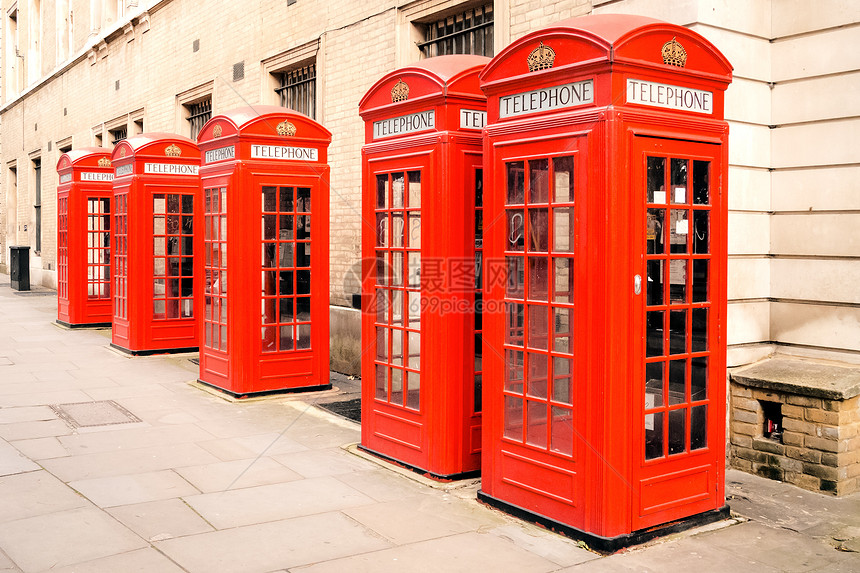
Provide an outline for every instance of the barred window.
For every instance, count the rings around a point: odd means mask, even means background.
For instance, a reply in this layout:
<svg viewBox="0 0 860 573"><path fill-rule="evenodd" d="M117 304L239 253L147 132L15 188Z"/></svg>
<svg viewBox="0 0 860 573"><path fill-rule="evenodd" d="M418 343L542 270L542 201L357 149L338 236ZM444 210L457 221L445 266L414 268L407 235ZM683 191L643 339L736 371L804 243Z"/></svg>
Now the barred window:
<svg viewBox="0 0 860 573"><path fill-rule="evenodd" d="M212 102L210 98L186 105L189 114L187 118L190 125L190 135L191 139L196 139L203 126L211 119L212 111Z"/></svg>
<svg viewBox="0 0 860 573"><path fill-rule="evenodd" d="M424 24L426 28L425 41L418 44L424 58L443 55L458 54L470 54L490 57L494 56L494 32L493 3L486 4L468 9Z"/></svg>
<svg viewBox="0 0 860 573"><path fill-rule="evenodd" d="M119 142L127 138L127 127L123 126L115 129L109 130L110 138L113 147Z"/></svg>
<svg viewBox="0 0 860 573"><path fill-rule="evenodd" d="M297 111L315 119L316 115L316 91L315 87L316 67L314 62L309 64L291 69L278 73L280 86L275 89L279 96L281 106Z"/></svg>

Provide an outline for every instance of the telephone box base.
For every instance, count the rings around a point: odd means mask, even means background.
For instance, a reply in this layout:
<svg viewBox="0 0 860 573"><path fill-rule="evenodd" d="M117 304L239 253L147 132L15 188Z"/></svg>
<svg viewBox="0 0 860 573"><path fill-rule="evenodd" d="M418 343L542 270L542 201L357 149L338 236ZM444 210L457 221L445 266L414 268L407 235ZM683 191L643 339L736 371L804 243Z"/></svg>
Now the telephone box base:
<svg viewBox="0 0 860 573"><path fill-rule="evenodd" d="M480 477L481 473L480 470L475 470L451 474L438 474L416 466L409 464L366 447L358 443L358 449L389 462L429 478L439 481L455 481Z"/></svg>
<svg viewBox="0 0 860 573"><path fill-rule="evenodd" d="M730 518L730 509L727 503L721 508L704 512L664 524L613 537L606 537L586 532L517 506L495 498L479 490L476 495L480 501L520 519L537 524L570 538L585 542L590 549L606 554L610 554L627 547L640 544L653 539Z"/></svg>
<svg viewBox="0 0 860 573"><path fill-rule="evenodd" d="M200 347L171 348L166 349L130 350L111 342L109 346L124 353L134 356L147 356L159 354L174 354L198 352Z"/></svg>
<svg viewBox="0 0 860 573"><path fill-rule="evenodd" d="M71 323L59 320L54 321L60 326L64 328L71 329L87 329L108 328L112 327L112 322L86 323Z"/></svg>
<svg viewBox="0 0 860 573"><path fill-rule="evenodd" d="M333 388L331 383L320 385L306 386L302 387L277 389L264 391L254 392L239 393L231 391L202 380L198 378L197 381L200 384L238 400L262 397L272 395L307 392L314 392L330 390Z"/></svg>

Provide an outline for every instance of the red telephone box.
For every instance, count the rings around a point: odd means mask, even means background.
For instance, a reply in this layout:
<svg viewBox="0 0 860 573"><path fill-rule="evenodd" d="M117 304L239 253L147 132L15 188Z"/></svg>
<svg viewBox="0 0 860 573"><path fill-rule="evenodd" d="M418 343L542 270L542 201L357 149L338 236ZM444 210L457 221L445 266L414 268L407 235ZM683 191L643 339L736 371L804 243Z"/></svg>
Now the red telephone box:
<svg viewBox="0 0 860 573"><path fill-rule="evenodd" d="M212 118L201 131L198 138L202 155L203 232L197 234L197 276L203 279L204 295L198 298L197 311L202 320L199 381L240 397L263 393L329 389L329 170L326 153L332 136L324 127L304 115L280 107L257 106L235 110Z"/></svg>
<svg viewBox="0 0 860 573"><path fill-rule="evenodd" d="M386 75L367 92L359 106L364 122L362 221L363 284L362 346L367 359L362 360L362 448L440 478L464 477L479 472L481 444L481 314L480 265L482 261L482 130L486 117L486 100L478 85L478 75L489 58L458 55L431 58Z"/></svg>
<svg viewBox="0 0 860 573"><path fill-rule="evenodd" d="M199 213L199 176L200 154L196 144L188 138L167 133L149 133L131 137L118 143L111 153L114 170L114 293L112 346L127 353L138 355L169 352L189 352L198 350L198 331L194 305L194 235Z"/></svg>
<svg viewBox="0 0 860 573"><path fill-rule="evenodd" d="M111 286L111 211L113 170L111 166L109 149L93 147L73 150L61 155L57 165L59 181L57 189L57 221L58 323L69 328L111 326L112 313Z"/></svg>
<svg viewBox="0 0 860 573"><path fill-rule="evenodd" d="M728 515L724 498L726 251L727 126L723 116L724 92L731 80L731 65L713 45L691 30L638 16L598 15L567 20L523 37L498 54L480 75L487 96L485 255L494 265L485 269L485 427L481 499L577 537L587 537L592 548L612 550L676 528Z"/></svg>

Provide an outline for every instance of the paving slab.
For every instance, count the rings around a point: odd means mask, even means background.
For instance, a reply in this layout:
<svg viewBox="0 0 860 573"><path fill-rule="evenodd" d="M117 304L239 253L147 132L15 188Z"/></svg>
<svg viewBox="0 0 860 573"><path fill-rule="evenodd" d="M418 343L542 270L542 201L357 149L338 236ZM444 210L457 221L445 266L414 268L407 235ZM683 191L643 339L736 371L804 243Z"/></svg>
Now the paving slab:
<svg viewBox="0 0 860 573"><path fill-rule="evenodd" d="M110 556L65 567L52 568L50 573L111 573L115 572L128 573L182 573L184 570L153 548L146 548Z"/></svg>
<svg viewBox="0 0 860 573"><path fill-rule="evenodd" d="M170 470L160 471L74 481L68 484L98 506L103 508L176 498L199 493L197 489L176 473Z"/></svg>
<svg viewBox="0 0 860 573"><path fill-rule="evenodd" d="M0 523L0 548L25 572L37 572L52 568L70 565L145 547L147 543L108 515L96 508L81 508L2 523Z"/></svg>
<svg viewBox="0 0 860 573"><path fill-rule="evenodd" d="M263 572L289 568L354 554L361 554L380 550L390 545L386 542L339 512L325 513L207 533L155 543L156 547L191 573L224 573L258 571Z"/></svg>
<svg viewBox="0 0 860 573"><path fill-rule="evenodd" d="M42 469L39 466L24 456L16 449L3 439L0 439L0 476L10 475Z"/></svg>
<svg viewBox="0 0 860 573"><path fill-rule="evenodd" d="M580 546L577 541L561 536L553 532L528 525L520 521L486 530L489 534L495 535L519 547L564 567L576 565L601 558L599 555Z"/></svg>
<svg viewBox="0 0 860 573"><path fill-rule="evenodd" d="M32 460L40 460L66 456L70 455L55 437L40 438L21 440L17 440L10 443L24 455Z"/></svg>
<svg viewBox="0 0 860 573"><path fill-rule="evenodd" d="M163 444L176 445L213 439L211 435L193 424L155 427L124 424L119 424L104 427L102 431L95 433L84 433L66 436L59 438L60 443L73 455L80 454L92 454L122 450L157 447Z"/></svg>
<svg viewBox="0 0 860 573"><path fill-rule="evenodd" d="M59 436L71 434L73 431L63 420L55 420L34 421L0 424L0 437L8 441Z"/></svg>
<svg viewBox="0 0 860 573"><path fill-rule="evenodd" d="M203 493L217 492L292 481L302 479L301 475L268 457L255 458L179 468L175 471Z"/></svg>
<svg viewBox="0 0 860 573"><path fill-rule="evenodd" d="M274 459L305 477L316 477L371 470L375 467L373 463L353 455L338 447L314 450L310 450L272 456Z"/></svg>
<svg viewBox="0 0 860 573"><path fill-rule="evenodd" d="M48 472L42 471L35 471L14 475L0 477L0 522L7 522L45 514L79 508L91 507L90 503Z"/></svg>
<svg viewBox="0 0 860 573"><path fill-rule="evenodd" d="M427 494L427 488L416 481L408 479L385 469L378 468L364 471L340 474L333 477L379 502L384 502L411 497L417 494Z"/></svg>
<svg viewBox="0 0 860 573"><path fill-rule="evenodd" d="M46 406L26 406L24 407L14 407L0 408L0 424L6 424L20 422L54 420L58 419L56 413L50 408Z"/></svg>
<svg viewBox="0 0 860 573"><path fill-rule="evenodd" d="M219 529L236 527L294 517L338 510L361 505L375 503L370 498L331 477L322 477L277 484L185 497L184 500L205 519Z"/></svg>
<svg viewBox="0 0 860 573"><path fill-rule="evenodd" d="M151 542L214 531L214 528L210 525L180 499L170 499L110 508L106 511L145 540Z"/></svg>

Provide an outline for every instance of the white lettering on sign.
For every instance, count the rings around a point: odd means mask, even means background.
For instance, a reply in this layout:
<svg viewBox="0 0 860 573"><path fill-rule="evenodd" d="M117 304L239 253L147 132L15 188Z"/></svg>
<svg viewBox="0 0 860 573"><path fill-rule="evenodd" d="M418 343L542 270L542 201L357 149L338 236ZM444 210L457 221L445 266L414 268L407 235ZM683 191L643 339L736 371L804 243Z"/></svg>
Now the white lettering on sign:
<svg viewBox="0 0 860 573"><path fill-rule="evenodd" d="M631 79L627 79L627 102L656 107L688 111L707 114L713 113L713 93L696 89Z"/></svg>
<svg viewBox="0 0 860 573"><path fill-rule="evenodd" d="M119 177L133 173L133 164L130 163L125 165L119 166L115 168L115 177Z"/></svg>
<svg viewBox="0 0 860 573"><path fill-rule="evenodd" d="M206 164L235 158L235 146L229 146L206 151L204 157L204 161Z"/></svg>
<svg viewBox="0 0 860 573"><path fill-rule="evenodd" d="M59 183L62 184L72 181L72 175L69 173L65 174L64 174L59 177Z"/></svg>
<svg viewBox="0 0 860 573"><path fill-rule="evenodd" d="M81 181L112 181L114 178L114 174L107 172L81 172Z"/></svg>
<svg viewBox="0 0 860 573"><path fill-rule="evenodd" d="M373 123L373 139L377 139L432 129L435 129L435 113L433 109L412 114L377 121Z"/></svg>
<svg viewBox="0 0 860 573"><path fill-rule="evenodd" d="M593 103L594 97L593 80L586 80L527 92L519 93L501 97L499 103L499 116L503 118L538 112L571 107Z"/></svg>
<svg viewBox="0 0 860 573"><path fill-rule="evenodd" d="M145 163L144 173L149 174L185 175L199 175L199 165L171 163Z"/></svg>
<svg viewBox="0 0 860 573"><path fill-rule="evenodd" d="M251 145L251 157L255 159L271 159L294 160L301 160L318 161L318 150L314 148L262 145Z"/></svg>
<svg viewBox="0 0 860 573"><path fill-rule="evenodd" d="M460 109L460 129L481 129L486 126L487 115L486 111L464 109Z"/></svg>

